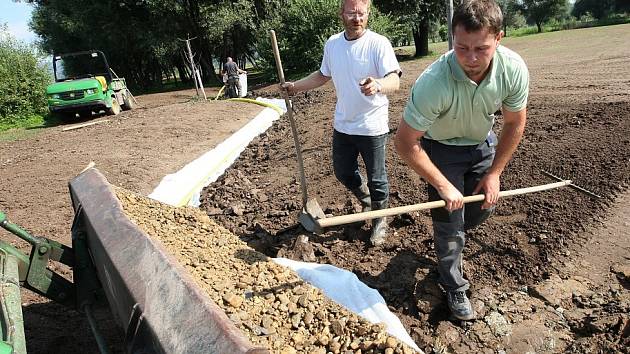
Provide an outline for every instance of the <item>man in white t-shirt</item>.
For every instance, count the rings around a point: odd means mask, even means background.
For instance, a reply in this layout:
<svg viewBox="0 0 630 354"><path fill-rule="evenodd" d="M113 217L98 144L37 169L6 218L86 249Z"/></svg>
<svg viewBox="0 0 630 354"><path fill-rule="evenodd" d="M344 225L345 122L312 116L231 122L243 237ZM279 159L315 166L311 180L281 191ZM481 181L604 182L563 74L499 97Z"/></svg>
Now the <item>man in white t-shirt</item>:
<svg viewBox="0 0 630 354"><path fill-rule="evenodd" d="M337 100L334 118L333 149L333 164L335 177L360 200L364 211L388 208L389 190L385 160L388 131L388 99L384 94L398 90L401 71L391 44L387 38L367 29L370 4L370 0L346 0L341 3L340 16L344 25L344 31L330 37L325 45L322 63L319 70L298 81L285 83L282 88L287 90L289 94L313 89L322 86L332 78L336 90ZM371 244L378 245L384 243L387 231L387 223L385 217L372 220ZM367 181L361 175L358 168L358 159L359 153L365 163L367 175Z"/></svg>

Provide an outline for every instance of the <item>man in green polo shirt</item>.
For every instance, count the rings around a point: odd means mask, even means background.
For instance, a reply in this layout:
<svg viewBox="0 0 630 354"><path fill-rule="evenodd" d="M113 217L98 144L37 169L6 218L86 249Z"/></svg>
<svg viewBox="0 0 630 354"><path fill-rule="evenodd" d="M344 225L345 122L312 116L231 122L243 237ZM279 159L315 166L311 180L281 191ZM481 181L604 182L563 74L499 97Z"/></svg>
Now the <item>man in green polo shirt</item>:
<svg viewBox="0 0 630 354"><path fill-rule="evenodd" d="M527 66L519 55L499 44L502 37L502 12L494 0L465 0L454 12L452 23L454 34L454 49L443 55L422 73L413 87L395 138L395 146L402 159L416 172L428 182L428 193L431 200L445 200L446 207L431 210L440 282L446 292L449 308L455 317L462 320L475 319L475 313L466 294L470 284L463 276L461 268L462 254L465 242L465 231L483 222L493 211L500 189L500 177L521 139L525 127L529 80ZM492 130L495 119L494 113L502 109L503 123L499 141ZM484 202L463 204L463 195L485 194Z"/></svg>

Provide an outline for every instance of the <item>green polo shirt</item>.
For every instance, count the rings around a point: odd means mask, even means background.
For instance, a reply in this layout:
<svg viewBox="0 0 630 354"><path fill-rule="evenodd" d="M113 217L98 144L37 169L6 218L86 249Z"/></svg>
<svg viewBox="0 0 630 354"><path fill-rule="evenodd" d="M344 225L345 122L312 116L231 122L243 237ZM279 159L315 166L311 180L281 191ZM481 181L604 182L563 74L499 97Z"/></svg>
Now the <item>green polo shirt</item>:
<svg viewBox="0 0 630 354"><path fill-rule="evenodd" d="M524 109L527 103L529 82L528 70L522 58L516 53L500 45L495 52L489 73L479 85L469 79L458 63L455 54L451 51L443 55L426 69L415 82L404 112L404 121L414 129L425 132L425 137L450 145L475 145L484 141L492 128L495 118L494 113L501 108L514 112Z"/></svg>

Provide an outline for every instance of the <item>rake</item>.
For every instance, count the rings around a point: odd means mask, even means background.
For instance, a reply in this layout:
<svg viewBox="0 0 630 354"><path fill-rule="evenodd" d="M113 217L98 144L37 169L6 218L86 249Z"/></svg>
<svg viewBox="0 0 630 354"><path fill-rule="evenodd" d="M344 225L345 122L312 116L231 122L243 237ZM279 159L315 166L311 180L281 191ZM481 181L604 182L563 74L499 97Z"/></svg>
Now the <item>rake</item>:
<svg viewBox="0 0 630 354"><path fill-rule="evenodd" d="M378 218L392 216L423 210L427 210L446 206L445 200L434 201L397 207L345 215L321 218L312 218L305 222L299 221L308 231L318 234L322 233L325 228ZM558 182L547 184L499 192L499 197L503 198L506 197L544 191L567 186L574 188L579 191L595 197L601 198L592 192L573 184L572 180L564 180L560 179ZM485 194L476 194L478 195L467 196L463 198L464 203L479 202L485 199ZM560 177L553 176L554 180Z"/></svg>

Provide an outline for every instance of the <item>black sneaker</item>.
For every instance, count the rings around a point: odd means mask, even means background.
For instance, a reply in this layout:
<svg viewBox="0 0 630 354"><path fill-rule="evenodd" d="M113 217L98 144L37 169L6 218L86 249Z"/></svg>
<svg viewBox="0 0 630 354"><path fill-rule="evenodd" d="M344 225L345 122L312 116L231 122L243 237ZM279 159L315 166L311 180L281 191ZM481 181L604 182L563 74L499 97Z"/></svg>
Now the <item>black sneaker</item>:
<svg viewBox="0 0 630 354"><path fill-rule="evenodd" d="M473 309L469 300L466 295L465 291L447 291L447 302L450 309L454 317L460 320L470 320L475 319L476 315Z"/></svg>

